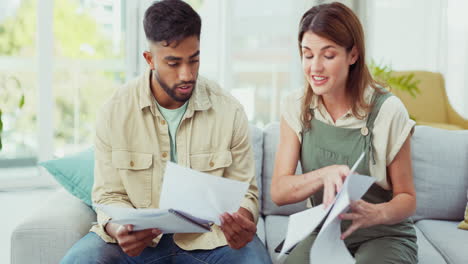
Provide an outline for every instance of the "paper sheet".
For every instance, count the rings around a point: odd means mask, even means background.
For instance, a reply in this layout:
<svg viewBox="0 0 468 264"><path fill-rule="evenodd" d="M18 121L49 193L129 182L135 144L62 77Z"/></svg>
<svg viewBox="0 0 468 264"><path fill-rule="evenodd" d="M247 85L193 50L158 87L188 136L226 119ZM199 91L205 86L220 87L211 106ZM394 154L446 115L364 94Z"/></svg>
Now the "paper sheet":
<svg viewBox="0 0 468 264"><path fill-rule="evenodd" d="M349 252L345 245L343 240L340 239L341 233L341 221L338 217L340 214L346 212L349 208L350 200L360 200L375 180L374 178L368 176L364 176L356 174L352 174L346 179L341 192L337 198L330 213L320 231L311 249L310 256L310 260L316 263L339 263L344 264L356 262Z"/></svg>
<svg viewBox="0 0 468 264"><path fill-rule="evenodd" d="M360 200L376 179L372 177L354 174L357 167L364 157L364 151L351 169L349 174L346 178L342 188L337 194L333 203L325 210L322 204L313 208L291 215L289 219L286 237L282 250L278 256L279 261L284 260L285 252L301 241L311 234L324 218L326 219L310 251L310 263L336 263L345 264L356 262L347 249L344 241L340 239L341 233L341 221L338 216L349 209L350 200Z"/></svg>
<svg viewBox="0 0 468 264"><path fill-rule="evenodd" d="M167 233L202 232L206 232L206 230L189 227L185 225L184 229L180 229L184 224L178 224L180 219L175 219L173 215L167 211L173 209L184 215L190 215L192 219L196 219L200 223L204 223L213 222L218 225L222 225L219 218L223 212L235 213L238 210L249 186L247 182L242 182L224 178L203 173L183 167L171 162L167 162L160 200L160 209L144 208L145 209L126 208L106 205L94 204L96 208L102 211L113 219L112 222L123 224L133 224L135 230L139 230L149 228L158 228Z"/></svg>
<svg viewBox="0 0 468 264"><path fill-rule="evenodd" d="M223 212L233 213L237 211L247 191L249 184L246 182L242 182L206 174L183 167L171 162L167 162L161 195L160 204L160 209L167 209L172 208L189 213L194 216L212 221L218 225L222 225L219 218Z"/></svg>
<svg viewBox="0 0 468 264"><path fill-rule="evenodd" d="M283 258L288 250L311 234L324 218L327 214L331 207L325 210L322 204L320 205L289 216L288 228L285 241L283 245L282 249L277 259Z"/></svg>
<svg viewBox="0 0 468 264"><path fill-rule="evenodd" d="M158 228L164 233L202 233L210 231L195 225L187 224L186 221L164 209L142 209L128 208L106 205L95 204L95 207L103 212L112 218L111 222L123 225L126 224L132 224L135 231L153 228ZM205 221L199 221L199 223L208 223Z"/></svg>

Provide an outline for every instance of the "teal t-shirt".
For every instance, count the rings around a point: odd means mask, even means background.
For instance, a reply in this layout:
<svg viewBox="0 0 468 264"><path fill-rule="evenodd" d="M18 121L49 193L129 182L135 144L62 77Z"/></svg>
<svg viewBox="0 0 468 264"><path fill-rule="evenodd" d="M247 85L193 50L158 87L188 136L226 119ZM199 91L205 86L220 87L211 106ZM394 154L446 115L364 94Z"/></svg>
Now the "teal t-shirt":
<svg viewBox="0 0 468 264"><path fill-rule="evenodd" d="M176 133L179 126L182 118L186 111L188 103L188 101L182 106L176 109L167 109L159 105L159 104L155 99L155 102L160 112L166 121L167 122L169 131L171 148L171 161L177 163L177 158L176 137Z"/></svg>

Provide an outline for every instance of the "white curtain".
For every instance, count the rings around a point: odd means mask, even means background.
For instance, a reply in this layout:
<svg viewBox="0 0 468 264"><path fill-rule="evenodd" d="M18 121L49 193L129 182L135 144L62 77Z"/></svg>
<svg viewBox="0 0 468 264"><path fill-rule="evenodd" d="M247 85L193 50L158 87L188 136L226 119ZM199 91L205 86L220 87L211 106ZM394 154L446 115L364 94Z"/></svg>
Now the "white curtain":
<svg viewBox="0 0 468 264"><path fill-rule="evenodd" d="M446 77L446 83L448 95L450 100L458 112L468 119L468 16L468 1L464 0L449 0L448 3L445 19L446 36L441 36L441 39L444 41L442 57L445 61L443 72Z"/></svg>
<svg viewBox="0 0 468 264"><path fill-rule="evenodd" d="M378 63L390 64L394 70L425 70L443 73L450 104L463 116L468 119L468 19L466 18L468 10L468 1L462 0L379 0L358 2L366 5L364 16L369 58L373 58Z"/></svg>
<svg viewBox="0 0 468 264"><path fill-rule="evenodd" d="M202 18L201 49L201 63L200 74L218 82L225 89L229 90L242 104L250 121L261 127L269 122L278 120L279 112L279 104L282 97L293 89L302 87L302 75L297 46L297 33L299 21L303 13L317 2L312 0L296 0L292 1L276 0L214 0L192 1L186 1L202 3L193 5ZM141 17L151 0L144 0L139 12ZM140 42L145 43L143 31L141 32ZM145 62L138 63L143 66Z"/></svg>

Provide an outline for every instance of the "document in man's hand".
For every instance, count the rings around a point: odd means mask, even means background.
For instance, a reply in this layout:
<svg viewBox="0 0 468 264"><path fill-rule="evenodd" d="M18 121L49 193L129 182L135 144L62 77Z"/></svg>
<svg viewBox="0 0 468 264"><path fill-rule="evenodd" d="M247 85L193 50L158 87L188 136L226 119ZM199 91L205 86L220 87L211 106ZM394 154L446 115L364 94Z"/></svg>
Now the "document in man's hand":
<svg viewBox="0 0 468 264"><path fill-rule="evenodd" d="M202 233L211 231L211 226L213 222L195 217L185 212L172 209L138 209L96 204L95 207L103 212L111 218L110 222L120 224L122 225L129 224L133 225L135 231L153 228L157 228L164 233Z"/></svg>
<svg viewBox="0 0 468 264"><path fill-rule="evenodd" d="M164 233L201 233L211 231L211 224L221 225L219 218L223 212L233 213L238 210L248 188L248 183L233 180L196 171L183 167L171 162L167 162L159 205L160 209L148 208L140 209L119 207L107 205L94 204L95 208L99 209L111 218L110 222L121 224L130 224L134 225L134 230L140 230L152 228L158 228Z"/></svg>

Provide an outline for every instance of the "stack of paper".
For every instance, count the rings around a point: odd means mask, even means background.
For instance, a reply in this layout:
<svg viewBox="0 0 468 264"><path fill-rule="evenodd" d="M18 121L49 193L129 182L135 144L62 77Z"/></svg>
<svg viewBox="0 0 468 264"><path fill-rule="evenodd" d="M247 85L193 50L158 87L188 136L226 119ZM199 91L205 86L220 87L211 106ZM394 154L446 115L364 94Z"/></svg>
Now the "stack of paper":
<svg viewBox="0 0 468 264"><path fill-rule="evenodd" d="M99 209L113 219L110 222L121 224L130 224L134 225L134 230L140 230L152 228L158 228L164 233L197 233L206 232L211 230L210 225L214 223L221 226L219 217L223 212L233 213L238 210L248 188L249 184L245 182L236 181L195 171L188 168L182 167L174 163L168 162L165 171L159 209L142 209L128 208L106 205L94 204L95 208Z"/></svg>
<svg viewBox="0 0 468 264"><path fill-rule="evenodd" d="M310 253L310 263L330 263L351 264L356 262L347 249L344 241L340 239L341 233L341 220L338 216L349 209L350 201L360 200L374 182L374 177L352 174L365 154L361 156L351 169L351 173L346 178L341 191L337 195L333 204L326 209L322 205L291 215L288 224L288 229L285 241L281 251L278 257L279 260L284 260L287 251L311 234L323 220L326 216L326 220L312 246Z"/></svg>

